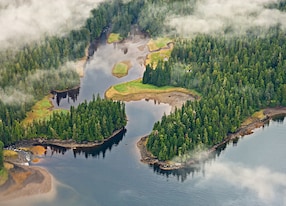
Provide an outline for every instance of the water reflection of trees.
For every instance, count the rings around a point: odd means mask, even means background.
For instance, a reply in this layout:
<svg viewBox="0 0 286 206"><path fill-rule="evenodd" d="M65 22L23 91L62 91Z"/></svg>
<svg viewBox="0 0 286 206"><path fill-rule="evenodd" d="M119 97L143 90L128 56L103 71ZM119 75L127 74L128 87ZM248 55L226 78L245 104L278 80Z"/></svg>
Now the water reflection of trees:
<svg viewBox="0 0 286 206"><path fill-rule="evenodd" d="M276 122L284 124L282 123L284 123L285 115L277 115L277 116L272 119L272 120Z"/></svg>
<svg viewBox="0 0 286 206"><path fill-rule="evenodd" d="M177 180L182 182L186 180L188 178L193 178L196 173L201 173L204 177L205 170L204 168L205 164L215 160L218 156L219 157L223 150L224 150L229 146L237 146L238 142L241 138L236 138L231 141L227 143L222 145L206 159L194 165L191 165L188 167L176 170L172 170L168 171L160 169L160 167L155 165L150 165L151 168L153 168L154 173L165 176L168 178L171 177L177 177ZM286 115L279 115L272 119L272 121L282 124L284 124L285 116ZM263 127L267 127L269 126L271 121L267 121L263 126Z"/></svg>
<svg viewBox="0 0 286 206"><path fill-rule="evenodd" d="M99 157L102 155L102 158L105 158L106 152L108 149L110 152L113 146L117 146L123 138L127 130L125 129L118 134L112 138L101 145L90 148L78 148L72 149L73 151L74 158L78 157L76 156L84 155L86 159L87 158L92 157L94 158ZM63 147L56 146L52 145L49 145L51 149L51 155L52 157L55 153L58 154L62 154L64 155L67 151L71 150Z"/></svg>
<svg viewBox="0 0 286 206"><path fill-rule="evenodd" d="M70 100L70 99L74 102L76 101L80 91L80 87L78 87L76 88L64 91L51 91L51 92L54 96L53 95L53 99L56 98L56 102L58 106L59 106L62 99L68 98L68 103Z"/></svg>
<svg viewBox="0 0 286 206"><path fill-rule="evenodd" d="M199 162L183 168L176 170L164 170L160 169L160 167L156 165L150 165L151 168L153 168L154 173L165 176L168 178L172 177L176 177L178 181L184 182L186 179L191 177L192 178L197 174L201 173L204 177L205 173L205 169L204 168L205 164L206 164L212 161L215 161L216 158L219 157L222 151L225 150L228 144L233 144L234 147L237 143L238 139L235 139L237 140L224 144L217 148L217 150L209 155L207 159L202 160Z"/></svg>

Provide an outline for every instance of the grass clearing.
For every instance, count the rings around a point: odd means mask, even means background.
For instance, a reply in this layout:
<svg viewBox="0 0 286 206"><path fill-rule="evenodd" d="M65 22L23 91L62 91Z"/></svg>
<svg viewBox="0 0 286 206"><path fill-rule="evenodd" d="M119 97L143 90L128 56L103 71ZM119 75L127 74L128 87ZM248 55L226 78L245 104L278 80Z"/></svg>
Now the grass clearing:
<svg viewBox="0 0 286 206"><path fill-rule="evenodd" d="M142 83L142 79L138 79L136 80L132 80L134 81L127 82L113 86L115 87L113 88L119 92L124 93L128 92L136 93L144 91L160 91L165 90L171 88L175 88L170 86L159 87L149 84L144 84Z"/></svg>
<svg viewBox="0 0 286 206"><path fill-rule="evenodd" d="M121 38L120 34L114 33L110 33L107 40L107 43L111 44L112 43L118 42L122 40L122 36Z"/></svg>
<svg viewBox="0 0 286 206"><path fill-rule="evenodd" d="M146 60L145 59L145 64L147 65L149 64L153 66L153 68L157 66L158 61L160 60L164 61L169 59L171 55L172 49L164 49L166 50L161 50L157 52L155 52L148 54Z"/></svg>
<svg viewBox="0 0 286 206"><path fill-rule="evenodd" d="M264 112L265 111L261 110L257 112L255 112L252 116L252 117L260 119L260 120L265 118Z"/></svg>
<svg viewBox="0 0 286 206"><path fill-rule="evenodd" d="M167 37L162 37L164 38L151 39L148 43L147 45L149 49L150 52L155 51L161 48L166 47L167 47L167 44L173 41L171 40L173 39L171 39Z"/></svg>
<svg viewBox="0 0 286 206"><path fill-rule="evenodd" d="M68 111L69 110L59 109L55 110L51 109L53 108L52 102L50 101L51 95L48 95L39 101L33 106L31 111L27 113L27 117L24 119L22 123L27 126L27 125L31 124L34 120L41 120L48 119L53 112L62 112L67 113Z"/></svg>
<svg viewBox="0 0 286 206"><path fill-rule="evenodd" d="M112 74L117 77L119 78L123 77L127 75L129 70L131 67L131 62L129 61L122 61L124 62L120 62L116 64L115 64L112 70Z"/></svg>
<svg viewBox="0 0 286 206"><path fill-rule="evenodd" d="M106 98L110 99L121 100L128 100L132 99L135 95L147 93L159 93L176 92L180 92L193 95L200 96L197 92L189 90L182 88L170 86L158 87L153 85L147 84L143 84L141 79L142 78L135 80L116 85L113 86L108 89L105 94Z"/></svg>
<svg viewBox="0 0 286 206"><path fill-rule="evenodd" d="M265 116L263 112L265 111L261 110L256 112L251 116L249 117L240 125L242 126L246 126L254 122L261 120L265 118Z"/></svg>
<svg viewBox="0 0 286 206"><path fill-rule="evenodd" d="M150 64L154 66L152 67L156 67L159 60L167 60L170 58L171 52L173 48L173 43L168 46L169 45L167 44L172 42L172 39L165 37L166 38L162 38L152 39L150 40L147 45L151 53L147 55L146 62L145 60L145 65Z"/></svg>

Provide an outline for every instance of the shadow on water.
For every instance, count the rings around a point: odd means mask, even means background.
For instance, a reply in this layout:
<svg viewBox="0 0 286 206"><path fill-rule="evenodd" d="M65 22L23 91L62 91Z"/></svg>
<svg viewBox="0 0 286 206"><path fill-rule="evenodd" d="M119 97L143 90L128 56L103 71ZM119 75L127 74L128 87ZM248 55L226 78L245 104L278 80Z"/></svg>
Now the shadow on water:
<svg viewBox="0 0 286 206"><path fill-rule="evenodd" d="M57 91L55 90L51 91L51 95L52 93L53 95L52 99L56 99L56 102L59 107L60 105L60 103L62 99L64 99L68 98L68 102L70 102L70 98L73 102L76 102L80 91L80 87L78 87L73 89L62 91Z"/></svg>
<svg viewBox="0 0 286 206"><path fill-rule="evenodd" d="M285 115L279 115L275 117L272 119L272 120L279 123L283 124L285 117Z"/></svg>
<svg viewBox="0 0 286 206"><path fill-rule="evenodd" d="M190 178L190 175L193 178L195 174L201 173L204 177L205 175L205 164L209 163L213 161L220 156L221 153L226 149L229 144L231 144L235 147L239 139L236 139L232 141L224 144L218 147L217 150L209 154L207 158L205 158L195 163L180 169L174 170L163 170L157 165L149 165L149 167L153 169L153 172L159 175L166 176L167 178L172 177L176 177L178 181L184 182L187 178Z"/></svg>
<svg viewBox="0 0 286 206"><path fill-rule="evenodd" d="M155 165L150 165L151 168L153 168L154 173L165 176L168 178L172 176L176 177L178 181L184 182L191 175L193 178L196 173L200 173L204 176L205 171L204 170L204 165L207 163L214 161L227 147L231 146L235 147L239 144L238 143L241 138L238 137L220 146L212 153L205 159L200 161L197 163L181 169L175 170L162 170L159 166ZM272 120L278 123L283 124L285 119L285 115L279 115L272 119ZM267 127L270 125L270 121L266 121L263 127Z"/></svg>
<svg viewBox="0 0 286 206"><path fill-rule="evenodd" d="M78 156L76 155L84 155L85 157L86 158L91 157L95 158L100 156L102 153L102 158L105 158L105 155L107 150L111 151L112 147L117 146L122 140L125 135L127 130L125 129L122 131L114 137L110 139L110 140L99 146L92 148L79 148L73 149L73 153L75 158Z"/></svg>
<svg viewBox="0 0 286 206"><path fill-rule="evenodd" d="M75 159L77 156L84 155L86 159L87 158L91 157L94 158L100 157L102 153L102 158L105 158L106 152L107 150L111 151L112 147L117 146L122 140L125 135L127 130L125 129L123 130L115 136L109 140L105 142L101 145L90 148L86 148L84 147L80 148L80 147L73 149L68 149L64 147L53 145L48 145L44 146L47 148L49 147L51 151L51 156L53 156L55 154L60 154L64 155L67 151L72 150L73 150L73 154Z"/></svg>

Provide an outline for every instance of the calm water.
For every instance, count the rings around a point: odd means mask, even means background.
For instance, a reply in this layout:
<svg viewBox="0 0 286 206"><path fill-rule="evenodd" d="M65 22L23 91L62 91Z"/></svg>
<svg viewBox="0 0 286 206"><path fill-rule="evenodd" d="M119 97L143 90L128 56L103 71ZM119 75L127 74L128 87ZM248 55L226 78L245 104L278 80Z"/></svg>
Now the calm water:
<svg viewBox="0 0 286 206"><path fill-rule="evenodd" d="M212 159L194 168L173 173L163 173L157 169L141 163L139 153L136 147L136 142L144 135L150 132L155 121L159 120L163 114L170 112L170 107L165 104L155 105L153 101L126 102L126 110L128 118L127 131L109 143L97 149L86 151L76 151L70 150L53 152L49 149L47 155L40 164L48 169L58 181L56 198L48 202L35 202L34 205L67 205L130 206L174 205L178 206L193 205L218 205L242 205L246 206L263 205L286 205L286 166L285 162L286 152L286 121L270 122L268 126L256 130L255 133L239 140L237 144L229 143L224 151ZM76 105L85 99L91 99L94 93L103 96L104 92L110 85L120 82L135 79L142 75L143 68L134 61L134 66L127 77L119 79L110 75L112 66L115 62L135 57L123 54L119 48L114 49L113 45L106 45L98 48L93 60L87 65L85 76L82 80L79 96L75 102L63 98L58 106L67 108L71 104ZM128 51L134 50L132 55L138 56L145 55L144 51L135 50L144 40L137 42Z"/></svg>

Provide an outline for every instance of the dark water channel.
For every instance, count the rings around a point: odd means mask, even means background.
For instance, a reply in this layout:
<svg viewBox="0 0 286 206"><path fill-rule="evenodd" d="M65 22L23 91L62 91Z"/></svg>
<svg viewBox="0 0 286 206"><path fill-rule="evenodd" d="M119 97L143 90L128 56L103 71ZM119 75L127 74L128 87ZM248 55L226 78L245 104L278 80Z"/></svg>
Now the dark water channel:
<svg viewBox="0 0 286 206"><path fill-rule="evenodd" d="M139 153L136 147L136 143L140 137L149 133L152 129L154 122L158 121L164 113L169 113L171 109L169 105L163 104L156 104L152 101L141 100L136 102L126 102L126 109L128 120L126 131L108 143L97 148L86 150L62 150L58 148L50 148L40 164L48 169L58 182L56 186L56 196L51 200L46 202L40 201L33 205L65 205L130 206L174 205L178 206L193 205L218 205L242 205L246 206L263 205L286 205L286 122L283 118L276 122L272 121L263 128L257 129L255 133L241 139L236 143L229 143L225 149L208 161L189 169L176 172L163 172L157 169L141 163ZM79 92L76 98L61 98L58 103L54 100L55 106L67 108L71 105L76 105L82 101L91 99L93 94L99 93L102 97L108 87L119 82L132 80L141 77L144 70L137 58L146 55L146 50L139 51L138 47L147 41L142 39L132 44L123 45L128 47L128 53L124 54L119 46L109 45L103 45L98 48L93 58L87 65L85 69L85 75L82 79ZM111 75L112 66L118 61L126 60L131 59L134 66L126 77L119 79Z"/></svg>

